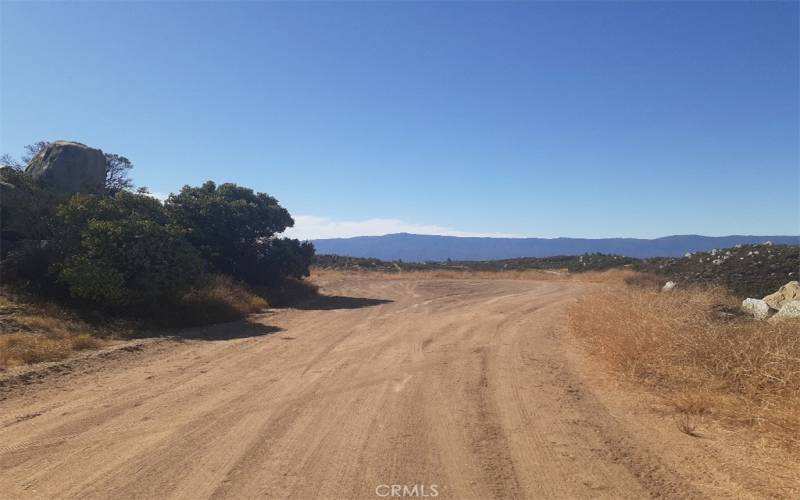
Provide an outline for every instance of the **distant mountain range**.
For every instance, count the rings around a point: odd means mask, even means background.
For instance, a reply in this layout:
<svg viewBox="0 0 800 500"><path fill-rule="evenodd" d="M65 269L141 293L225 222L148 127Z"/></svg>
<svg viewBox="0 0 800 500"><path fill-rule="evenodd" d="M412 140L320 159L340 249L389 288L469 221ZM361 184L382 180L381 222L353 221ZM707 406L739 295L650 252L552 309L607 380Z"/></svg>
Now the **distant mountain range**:
<svg viewBox="0 0 800 500"><path fill-rule="evenodd" d="M718 237L694 235L678 235L652 239L618 238L589 239L577 238L500 238L460 237L400 233L381 236L366 236L346 238L312 240L319 254L333 254L356 257L368 257L386 260L424 261L465 260L490 260L523 257L542 257L558 255L580 255L586 253L597 253L614 254L640 258L682 256L687 252L706 251L716 248L732 247L738 244L755 244L770 241L775 244L800 244L800 236L759 236L737 235Z"/></svg>

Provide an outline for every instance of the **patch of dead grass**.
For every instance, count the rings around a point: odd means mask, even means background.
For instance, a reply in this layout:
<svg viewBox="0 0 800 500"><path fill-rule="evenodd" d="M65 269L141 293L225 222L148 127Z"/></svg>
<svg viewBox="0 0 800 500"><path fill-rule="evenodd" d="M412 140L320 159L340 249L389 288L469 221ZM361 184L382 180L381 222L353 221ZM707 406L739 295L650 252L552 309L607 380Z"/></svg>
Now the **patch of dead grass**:
<svg viewBox="0 0 800 500"><path fill-rule="evenodd" d="M159 311L156 315L159 322L167 326L175 326L179 327L196 326L234 321L262 311L270 306L268 302L248 287L225 275L213 275L205 286L187 294L176 304L167 304L165 311Z"/></svg>
<svg viewBox="0 0 800 500"><path fill-rule="evenodd" d="M180 327L197 326L238 320L250 314L260 312L269 307L268 302L248 287L226 276L217 275L211 278L205 286L186 295L177 303L165 303L152 310L146 323L137 318L120 319L109 316L98 315L99 321L85 322L68 309L53 303L25 302L6 292L0 292L0 370L27 364L61 360L69 357L78 351L97 349L107 345L109 338L130 338L147 332L149 326Z"/></svg>
<svg viewBox="0 0 800 500"><path fill-rule="evenodd" d="M269 287L258 287L259 294L268 298L270 304L276 307L282 307L296 305L313 299L319 296L319 286L311 281L292 278L286 278L280 284Z"/></svg>
<svg viewBox="0 0 800 500"><path fill-rule="evenodd" d="M573 332L586 341L592 352L620 372L651 387L681 415L686 416L683 427L688 434L694 435L694 417L710 418L724 426L751 430L770 441L800 452L800 322L765 322L743 317L723 319L716 313L721 307L736 308L739 301L722 288L700 288L678 289L671 293L660 293L650 288L633 288L612 279L603 287L581 298L570 310L570 325Z"/></svg>
<svg viewBox="0 0 800 500"><path fill-rule="evenodd" d="M36 304L19 301L3 291L0 295L0 370L20 365L65 359L75 351L101 348L107 341L103 338L109 336L109 331L87 323L81 320L67 311L51 304Z"/></svg>

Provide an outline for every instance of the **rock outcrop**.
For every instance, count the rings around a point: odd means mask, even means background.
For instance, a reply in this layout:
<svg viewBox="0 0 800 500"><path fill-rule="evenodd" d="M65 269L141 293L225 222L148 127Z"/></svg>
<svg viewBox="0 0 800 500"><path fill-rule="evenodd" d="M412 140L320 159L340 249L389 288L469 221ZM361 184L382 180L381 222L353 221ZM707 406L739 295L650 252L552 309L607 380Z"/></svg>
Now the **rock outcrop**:
<svg viewBox="0 0 800 500"><path fill-rule="evenodd" d="M784 303L779 311L773 316L772 316L771 320L780 320L794 318L800 318L800 300L793 300Z"/></svg>
<svg viewBox="0 0 800 500"><path fill-rule="evenodd" d="M795 300L800 300L800 282L796 281L791 281L780 287L778 291L763 298L763 299L769 307L775 310L780 311L783 307L785 303Z"/></svg>
<svg viewBox="0 0 800 500"><path fill-rule="evenodd" d="M765 319L771 316L771 319L800 318L800 282L796 281L791 281L780 287L778 291L767 296L762 299L748 298L743 301L741 307L742 311L758 319Z"/></svg>
<svg viewBox="0 0 800 500"><path fill-rule="evenodd" d="M85 193L98 194L104 191L106 171L106 161L103 152L80 143L67 141L57 141L50 144L40 151L30 162L25 170L26 174L48 188L65 193Z"/></svg>

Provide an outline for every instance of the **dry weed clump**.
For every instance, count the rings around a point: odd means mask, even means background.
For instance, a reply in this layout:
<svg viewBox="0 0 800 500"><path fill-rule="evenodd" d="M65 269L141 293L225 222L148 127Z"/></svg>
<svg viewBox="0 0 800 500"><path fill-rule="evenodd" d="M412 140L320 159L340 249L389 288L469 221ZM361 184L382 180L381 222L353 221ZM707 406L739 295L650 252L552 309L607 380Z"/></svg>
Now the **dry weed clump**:
<svg viewBox="0 0 800 500"><path fill-rule="evenodd" d="M258 287L259 293L269 299L270 304L276 307L282 307L296 305L315 298L319 296L319 286L307 280L303 280L291 278L285 278L280 284L270 287Z"/></svg>
<svg viewBox="0 0 800 500"><path fill-rule="evenodd" d="M42 305L21 303L4 294L0 294L0 370L20 365L40 362L61 360L69 356L72 352L102 347L106 342L103 338L106 332L84 322L56 306L51 304Z"/></svg>
<svg viewBox="0 0 800 500"><path fill-rule="evenodd" d="M665 293L613 283L580 299L570 310L570 325L573 332L587 341L593 352L634 379L643 381L653 387L683 415L708 416L725 425L751 428L796 449L800 449L800 322L772 322L760 321L723 312L736 310L739 301L722 288L692 288Z"/></svg>
<svg viewBox="0 0 800 500"><path fill-rule="evenodd" d="M269 307L268 302L245 285L240 283L228 276L222 275L214 275L204 286L185 295L177 305L169 304L165 310L158 313L157 321L167 326L196 326L233 321L261 311Z"/></svg>

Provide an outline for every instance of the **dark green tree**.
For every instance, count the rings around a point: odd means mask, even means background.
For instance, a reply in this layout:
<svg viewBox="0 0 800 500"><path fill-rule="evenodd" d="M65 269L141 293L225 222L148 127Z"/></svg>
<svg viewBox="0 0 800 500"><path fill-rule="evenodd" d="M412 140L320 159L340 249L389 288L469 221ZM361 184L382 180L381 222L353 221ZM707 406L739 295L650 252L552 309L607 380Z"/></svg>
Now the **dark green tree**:
<svg viewBox="0 0 800 500"><path fill-rule="evenodd" d="M274 284L286 277L300 279L309 276L310 272L309 267L313 260L315 251L313 245L309 242L302 242L296 239L280 238L274 238L265 242L261 242L256 246L255 259L250 262L250 268L254 274L251 282L258 284Z"/></svg>
<svg viewBox="0 0 800 500"><path fill-rule="evenodd" d="M112 194L123 190L133 190L134 186L133 181L129 178L129 173L133 166L132 162L127 158L117 154L109 153L105 153L106 165L106 174L105 187L108 192Z"/></svg>
<svg viewBox="0 0 800 500"><path fill-rule="evenodd" d="M177 225L184 230L187 238L215 270L252 284L273 284L275 280L289 276L298 277L307 276L313 250L313 246L294 240L279 239L275 236L295 224L287 210L281 206L276 199L264 193L256 193L251 189L228 183L217 186L214 182L209 181L198 187L185 186L178 194L170 195L165 204L168 212Z"/></svg>

